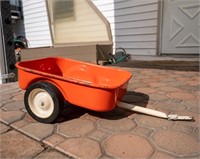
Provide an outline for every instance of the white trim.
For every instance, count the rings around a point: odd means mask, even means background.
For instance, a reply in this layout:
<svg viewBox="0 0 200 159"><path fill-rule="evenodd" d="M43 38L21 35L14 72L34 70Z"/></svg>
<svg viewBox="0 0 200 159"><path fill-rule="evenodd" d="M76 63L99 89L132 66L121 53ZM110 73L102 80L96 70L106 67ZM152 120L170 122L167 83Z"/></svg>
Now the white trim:
<svg viewBox="0 0 200 159"><path fill-rule="evenodd" d="M158 35L157 39L158 41L157 49L158 49L157 55L161 55L162 53L162 39L163 33L162 35L163 27L163 20L164 12L163 14L164 8L164 0L159 0L159 3L158 8L159 6L158 14L160 14L159 18L158 16L159 20L158 18L158 26L159 24L158 29L159 32L157 33Z"/></svg>
<svg viewBox="0 0 200 159"><path fill-rule="evenodd" d="M5 48L4 39L2 27L0 29L0 76L1 76L7 73L7 67L6 63L8 62L6 62L5 53ZM1 16L2 18L1 11L1 2L0 4L0 26L2 26L2 20ZM0 84L6 83L6 80L2 78L0 78Z"/></svg>

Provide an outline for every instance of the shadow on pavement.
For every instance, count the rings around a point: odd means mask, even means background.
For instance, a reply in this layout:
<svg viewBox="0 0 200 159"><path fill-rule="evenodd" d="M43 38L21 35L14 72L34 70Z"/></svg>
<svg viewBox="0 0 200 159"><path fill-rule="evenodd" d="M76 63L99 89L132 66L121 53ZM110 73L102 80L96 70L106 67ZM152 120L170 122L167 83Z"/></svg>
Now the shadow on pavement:
<svg viewBox="0 0 200 159"><path fill-rule="evenodd" d="M65 108L62 113L57 120L56 123L60 123L71 120L79 118L82 116L85 116L83 115L88 114L95 117L100 118L112 120L116 120L125 118L130 115L134 113L135 112L128 111L128 110L117 107L114 109L110 111L106 112L97 112L90 110L77 106L73 105L69 103L65 103ZM122 100L122 102L129 103L129 104L133 103L134 104L142 107L146 107L147 105L149 100L149 96L145 94L137 92L128 91Z"/></svg>

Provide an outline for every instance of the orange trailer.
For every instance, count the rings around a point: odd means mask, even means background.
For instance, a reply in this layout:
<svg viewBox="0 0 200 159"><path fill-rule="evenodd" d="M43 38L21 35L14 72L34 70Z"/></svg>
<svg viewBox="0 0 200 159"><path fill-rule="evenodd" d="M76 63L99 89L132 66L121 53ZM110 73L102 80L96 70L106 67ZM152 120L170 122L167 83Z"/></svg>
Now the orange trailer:
<svg viewBox="0 0 200 159"><path fill-rule="evenodd" d="M116 105L122 108L137 112L170 120L183 120L194 121L194 117L190 116L179 116L175 114L167 114L163 112L142 107L127 103L119 102L125 94L127 89L128 82L132 76L132 74L128 72L123 70L105 67L69 59L55 57L47 58L29 61L20 62L16 64L18 68L19 85L22 89L26 90L24 97L24 101L27 111L32 117L38 121L46 123L50 123L54 121L62 111L64 105L64 101L67 101L72 104L89 109L102 112L107 111L114 109Z"/></svg>
<svg viewBox="0 0 200 159"><path fill-rule="evenodd" d="M72 104L89 109L102 112L112 110L122 98L125 94L127 89L128 82L132 76L131 73L123 70L105 67L87 63L64 58L50 57L36 60L19 62L15 65L18 69L19 86L26 91L24 97L25 106L29 114L35 119L41 122L49 123L54 121L62 110L64 100L65 100Z"/></svg>

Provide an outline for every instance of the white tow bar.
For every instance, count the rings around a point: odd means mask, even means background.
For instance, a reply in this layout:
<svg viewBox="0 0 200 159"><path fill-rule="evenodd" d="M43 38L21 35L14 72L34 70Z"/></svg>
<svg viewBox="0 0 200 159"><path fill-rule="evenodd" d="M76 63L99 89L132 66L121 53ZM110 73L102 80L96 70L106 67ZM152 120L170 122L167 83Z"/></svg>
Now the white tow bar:
<svg viewBox="0 0 200 159"><path fill-rule="evenodd" d="M175 121L179 120L190 121L194 121L194 117L192 116L181 116L174 114L169 114L169 115L163 112L147 108L142 107L135 105L122 102L121 102L117 104L118 106L118 107L130 110L131 111L138 112L140 113L149 115L157 117L166 119Z"/></svg>

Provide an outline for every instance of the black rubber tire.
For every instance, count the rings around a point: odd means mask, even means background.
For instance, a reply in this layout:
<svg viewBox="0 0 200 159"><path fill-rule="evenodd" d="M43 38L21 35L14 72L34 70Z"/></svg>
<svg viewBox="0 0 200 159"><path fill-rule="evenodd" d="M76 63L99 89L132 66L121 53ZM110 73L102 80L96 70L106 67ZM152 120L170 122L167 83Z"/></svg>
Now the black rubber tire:
<svg viewBox="0 0 200 159"><path fill-rule="evenodd" d="M24 103L27 111L31 117L40 122L45 123L50 123L54 122L59 115L62 111L63 110L64 100L62 95L57 87L50 83L42 81L42 82L33 83L33 84L28 87L25 93L24 98ZM53 112L48 117L44 118L38 116L31 110L29 102L29 96L31 92L35 89L39 89L38 88L43 90L47 92L50 96L53 101Z"/></svg>

